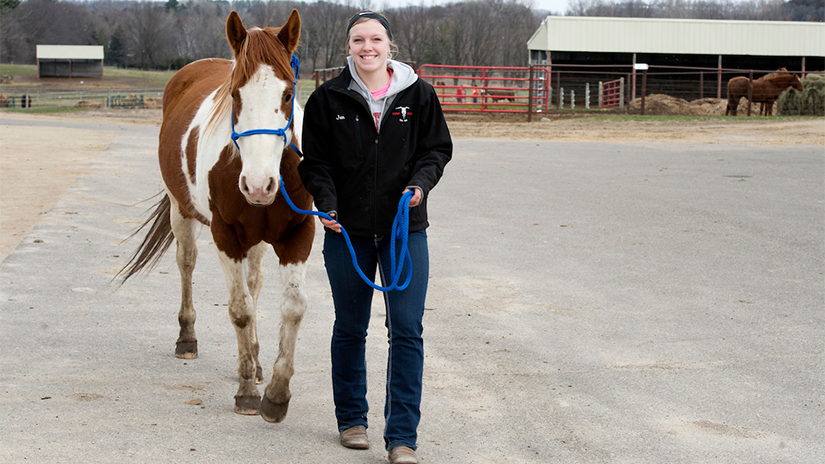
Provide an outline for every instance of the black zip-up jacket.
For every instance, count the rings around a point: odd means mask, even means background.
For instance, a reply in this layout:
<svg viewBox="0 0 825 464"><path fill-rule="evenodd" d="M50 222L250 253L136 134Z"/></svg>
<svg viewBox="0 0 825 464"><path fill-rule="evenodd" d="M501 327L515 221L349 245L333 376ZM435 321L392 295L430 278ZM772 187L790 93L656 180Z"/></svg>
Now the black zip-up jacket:
<svg viewBox="0 0 825 464"><path fill-rule="evenodd" d="M312 93L306 105L302 141L303 159L298 168L303 183L313 197L317 210L324 212L337 211L336 220L353 236L376 237L389 235L403 190L409 186L421 187L423 195L422 202L410 210L410 232L428 228L426 204L428 193L436 185L452 155L452 141L436 93L431 85L418 79L409 87L397 94L381 119L380 135L367 103L359 93L349 89L352 77L347 67L340 75L326 82Z"/></svg>

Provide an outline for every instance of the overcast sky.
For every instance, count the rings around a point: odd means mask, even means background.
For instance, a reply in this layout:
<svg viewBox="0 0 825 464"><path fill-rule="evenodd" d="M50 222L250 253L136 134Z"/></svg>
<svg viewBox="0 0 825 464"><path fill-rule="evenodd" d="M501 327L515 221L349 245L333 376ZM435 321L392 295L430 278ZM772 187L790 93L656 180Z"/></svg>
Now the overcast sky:
<svg viewBox="0 0 825 464"><path fill-rule="evenodd" d="M410 5L421 5L430 6L439 4L454 3L461 0L371 0L373 8L379 10ZM563 15L567 8L568 0L532 0L534 10L548 10ZM352 3L356 5L360 5L359 0L353 0Z"/></svg>

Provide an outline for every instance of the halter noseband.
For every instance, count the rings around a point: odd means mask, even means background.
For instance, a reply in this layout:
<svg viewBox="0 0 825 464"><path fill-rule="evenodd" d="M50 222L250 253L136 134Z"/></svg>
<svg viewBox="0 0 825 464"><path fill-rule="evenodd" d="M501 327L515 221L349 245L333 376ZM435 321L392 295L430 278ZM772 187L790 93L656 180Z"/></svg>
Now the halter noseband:
<svg viewBox="0 0 825 464"><path fill-rule="evenodd" d="M290 117L285 127L281 129L254 129L238 133L235 131L234 120L234 108L233 106L230 119L231 127L231 139L240 153L240 148L237 142L238 138L252 135L265 134L276 135L284 138L285 145L290 145L291 141L287 140L286 132L292 124L296 93L296 84L300 70L299 59L293 54L290 62L294 75L293 84L293 91L291 101L291 112Z"/></svg>

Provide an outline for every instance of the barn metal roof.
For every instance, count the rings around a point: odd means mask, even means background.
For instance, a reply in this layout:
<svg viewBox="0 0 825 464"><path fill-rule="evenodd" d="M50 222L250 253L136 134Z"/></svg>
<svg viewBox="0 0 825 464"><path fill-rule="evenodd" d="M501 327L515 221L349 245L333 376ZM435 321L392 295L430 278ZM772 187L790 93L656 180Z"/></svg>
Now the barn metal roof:
<svg viewBox="0 0 825 464"><path fill-rule="evenodd" d="M95 46L67 45L36 45L36 53L37 59L79 59L104 60L104 50L103 46L93 45Z"/></svg>
<svg viewBox="0 0 825 464"><path fill-rule="evenodd" d="M615 18L568 16L547 16L528 42L528 50L539 50L581 52L645 53L778 56L825 56L825 23L806 22L751 21L694 20L688 19Z"/></svg>

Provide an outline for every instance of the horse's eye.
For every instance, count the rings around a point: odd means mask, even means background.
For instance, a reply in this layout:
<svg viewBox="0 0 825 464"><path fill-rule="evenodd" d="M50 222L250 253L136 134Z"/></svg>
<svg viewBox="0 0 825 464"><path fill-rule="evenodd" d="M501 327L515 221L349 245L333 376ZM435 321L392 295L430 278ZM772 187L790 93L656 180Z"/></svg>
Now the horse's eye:
<svg viewBox="0 0 825 464"><path fill-rule="evenodd" d="M288 103L292 98L293 97L291 93L288 93L284 95L284 103Z"/></svg>

